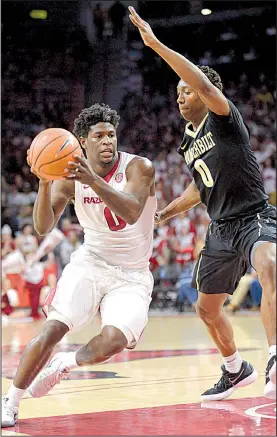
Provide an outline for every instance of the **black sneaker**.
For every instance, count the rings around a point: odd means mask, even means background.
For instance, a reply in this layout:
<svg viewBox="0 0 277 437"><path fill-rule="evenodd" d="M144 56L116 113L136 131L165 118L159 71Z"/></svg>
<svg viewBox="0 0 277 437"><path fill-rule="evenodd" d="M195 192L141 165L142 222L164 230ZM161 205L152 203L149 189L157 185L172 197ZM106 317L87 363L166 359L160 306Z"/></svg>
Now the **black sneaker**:
<svg viewBox="0 0 277 437"><path fill-rule="evenodd" d="M239 387L247 386L252 383L257 379L258 373L250 363L243 361L241 367L240 371L236 373L231 373L227 371L224 365L221 366L222 372L222 376L218 382L214 387L208 390L201 395L201 401L215 401L224 399L228 397Z"/></svg>
<svg viewBox="0 0 277 437"><path fill-rule="evenodd" d="M276 354L269 359L265 375L265 381L264 396L270 399L276 399Z"/></svg>

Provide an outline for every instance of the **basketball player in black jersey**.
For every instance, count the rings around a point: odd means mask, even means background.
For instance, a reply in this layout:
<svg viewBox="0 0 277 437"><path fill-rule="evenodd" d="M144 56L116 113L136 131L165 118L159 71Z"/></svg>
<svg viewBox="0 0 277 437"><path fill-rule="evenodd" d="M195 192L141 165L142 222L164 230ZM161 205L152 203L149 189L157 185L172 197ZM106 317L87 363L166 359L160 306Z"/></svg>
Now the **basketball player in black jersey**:
<svg viewBox="0 0 277 437"><path fill-rule="evenodd" d="M178 103L181 114L188 122L185 129L184 139L178 150L185 161L194 179L182 195L156 214L157 223L175 216L203 202L212 220L209 226L204 247L196 264L192 285L198 289L197 313L203 321L222 355L222 376L216 385L202 394L202 401L225 399L237 388L254 382L258 374L251 364L242 359L235 345L233 329L223 310L223 306L228 295L232 294L250 265L256 270L263 290L261 314L269 345L269 357L266 373L266 382L264 395L272 399L276 399L276 295L275 286L276 238L276 209L268 204L268 197L265 192L258 165L250 145L249 131L236 107L223 95L221 79L215 71L208 67L197 67L185 58L162 44L155 36L150 26L130 7L130 19L139 30L144 43L151 48L168 63L181 79L177 87Z"/></svg>

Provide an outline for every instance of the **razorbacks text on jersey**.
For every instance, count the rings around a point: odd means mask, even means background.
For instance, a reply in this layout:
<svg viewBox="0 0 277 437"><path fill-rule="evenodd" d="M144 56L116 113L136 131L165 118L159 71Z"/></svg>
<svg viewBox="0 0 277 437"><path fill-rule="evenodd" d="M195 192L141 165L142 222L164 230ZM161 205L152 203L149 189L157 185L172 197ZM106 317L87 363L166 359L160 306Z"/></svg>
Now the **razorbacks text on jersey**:
<svg viewBox="0 0 277 437"><path fill-rule="evenodd" d="M257 161L251 148L249 131L243 120L241 115L233 103L228 100L231 113L227 116L220 116L210 111L204 118L196 131L192 131L192 122L187 123L183 140L177 151L183 157L199 190L202 202L207 206L208 213L213 220L217 220L236 216L247 212L262 205L268 199L265 190Z"/></svg>
<svg viewBox="0 0 277 437"><path fill-rule="evenodd" d="M156 197L149 197L141 215L136 223L132 225L127 224L124 220L113 213L103 202L90 186L75 182L75 211L80 224L84 230L84 244L94 255L110 264L120 266L127 269L141 269L148 268L153 244L154 215L157 207ZM127 182L126 175L126 169L129 163L136 155L129 154L124 152L119 152L117 162L109 174L103 179L118 191L123 191Z"/></svg>

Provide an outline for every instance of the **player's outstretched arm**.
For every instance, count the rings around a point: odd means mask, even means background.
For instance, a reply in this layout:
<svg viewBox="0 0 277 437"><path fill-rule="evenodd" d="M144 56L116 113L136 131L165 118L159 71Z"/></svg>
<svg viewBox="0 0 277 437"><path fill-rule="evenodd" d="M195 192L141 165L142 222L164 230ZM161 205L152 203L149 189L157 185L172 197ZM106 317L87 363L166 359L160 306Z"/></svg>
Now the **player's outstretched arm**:
<svg viewBox="0 0 277 437"><path fill-rule="evenodd" d="M39 189L34 206L33 213L34 228L39 235L44 235L52 231L52 230L56 225L67 204L74 196L74 181L58 181L60 180L52 181L40 180L39 185Z"/></svg>
<svg viewBox="0 0 277 437"><path fill-rule="evenodd" d="M134 158L128 165L126 171L127 183L123 192L117 191L102 178L95 173L85 158L75 155L78 164L71 162L68 163L69 173L67 177L68 181L73 179L90 186L98 195L110 210L129 224L134 224L139 218L142 212L146 202L149 196L154 195L154 168L151 162L145 158Z"/></svg>
<svg viewBox="0 0 277 437"><path fill-rule="evenodd" d="M139 16L133 7L129 7L130 14L129 16L132 23L137 27L146 46L151 48L164 59L183 81L191 87L198 93L200 98L211 111L219 115L229 115L230 110L228 101L219 89L214 86L200 69L182 55L172 50L163 44L157 39L148 23Z"/></svg>
<svg viewBox="0 0 277 437"><path fill-rule="evenodd" d="M156 212L155 217L155 223L158 224L173 217L194 207L201 202L200 194L194 181L192 181L182 195L173 201L166 207L162 210Z"/></svg>

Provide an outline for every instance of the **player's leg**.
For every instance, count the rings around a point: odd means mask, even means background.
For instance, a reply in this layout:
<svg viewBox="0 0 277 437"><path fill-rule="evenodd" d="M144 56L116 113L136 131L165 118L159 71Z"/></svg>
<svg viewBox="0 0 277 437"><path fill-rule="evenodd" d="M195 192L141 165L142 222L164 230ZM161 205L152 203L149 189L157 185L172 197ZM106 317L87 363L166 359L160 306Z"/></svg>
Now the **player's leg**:
<svg viewBox="0 0 277 437"><path fill-rule="evenodd" d="M151 300L151 295L153 287L153 278L151 272L147 271L145 272L139 272L123 273L113 281L108 292L101 301L100 308L102 322L100 335L92 339L88 344L77 351L76 356L76 362L80 365L85 365L98 363L107 361L113 356L121 351L126 347L134 347L138 341L142 332L147 324L149 307Z"/></svg>
<svg viewBox="0 0 277 437"><path fill-rule="evenodd" d="M109 360L113 356L120 352L127 346L128 342L127 338L121 330L113 326L109 325L104 327L101 331L101 333L89 341L86 345L79 349L76 353L76 365L81 366L103 363Z"/></svg>
<svg viewBox="0 0 277 437"><path fill-rule="evenodd" d="M50 321L45 323L39 335L32 340L27 346L24 351L19 364L16 375L12 384L3 400L2 407L2 427L14 426L17 419L18 409L20 401L26 390L43 367L48 360L56 344L61 340L68 330L68 327L64 324L58 321Z"/></svg>
<svg viewBox="0 0 277 437"><path fill-rule="evenodd" d="M199 295L196 307L197 313L203 322L204 322L209 333L223 357L233 356L237 350L234 340L234 334L232 326L223 309L223 306L228 296L226 293L220 294L205 294L200 292ZM233 370L236 371L240 369L242 361L242 359L238 359L237 364L234 359Z"/></svg>
<svg viewBox="0 0 277 437"><path fill-rule="evenodd" d="M30 394L34 397L41 397L47 394L54 386L60 382L62 374L68 374L72 369L84 366L103 363L109 360L111 357L120 352L127 346L128 341L122 331L114 326L110 325L104 327L101 331L101 333L93 338L85 345L76 351L74 352L61 352L56 354L52 359L46 368L42 370L31 385L29 389Z"/></svg>
<svg viewBox="0 0 277 437"><path fill-rule="evenodd" d="M264 395L272 399L276 399L276 244L271 242L265 242L259 241L253 245L252 254L253 265L257 273L262 289L261 317L266 333L269 346L269 358L266 373L266 382Z"/></svg>
<svg viewBox="0 0 277 437"><path fill-rule="evenodd" d="M241 245L240 249L244 254L256 271L262 288L261 317L267 336L269 347L269 356L266 371L266 381L264 395L271 399L276 399L276 208L270 205L247 218L247 225L242 232Z"/></svg>
<svg viewBox="0 0 277 437"><path fill-rule="evenodd" d="M78 350L75 354L76 364L80 366L89 365L106 362L113 356L127 347L134 347L138 341L143 330L148 320L148 313L153 285L152 275L148 272L143 273L140 277L141 283L135 282L139 273L130 273L133 276L134 282L124 280L124 276L114 281L110 288L110 290L103 298L100 305L101 318L102 322L101 327L101 333L95 337L86 345Z"/></svg>
<svg viewBox="0 0 277 437"><path fill-rule="evenodd" d="M257 373L251 364L243 360L238 351L234 339L234 334L232 326L223 309L223 305L227 297L227 293L219 294L205 294L200 292L197 304L197 312L201 319L205 324L209 333L214 341L221 354L223 362L222 371L222 376L218 382L214 387L204 392L201 396L202 401L222 400L230 396L236 388L245 386L255 381L257 377Z"/></svg>
<svg viewBox="0 0 277 437"><path fill-rule="evenodd" d="M148 272L140 274L136 272L128 275L128 280L124 279L124 276L119 278L111 276L112 280L109 286L109 290L104 296L100 305L101 318L102 320L101 333L92 339L84 346L75 352L63 353L56 354L53 358L49 366L40 373L31 386L31 394L36 397L44 396L54 385L50 387L48 381L55 379L55 375L62 370L68 371L79 366L89 365L103 363L109 360L111 357L120 352L126 347L133 348L136 344L148 320L148 313L153 285L152 275Z"/></svg>
<svg viewBox="0 0 277 437"><path fill-rule="evenodd" d="M257 273L259 281L262 287L263 292L263 296L262 300L264 300L262 310L261 310L269 346L276 345L276 244L271 242L266 242L258 241L253 248L253 265Z"/></svg>
<svg viewBox="0 0 277 437"><path fill-rule="evenodd" d="M56 291L52 296L47 316L47 320L41 334L34 340L29 345L23 355L14 383L7 395L9 401L2 404L3 409L2 414L2 426L13 426L17 419L17 411L19 402L27 386L32 393L32 386L41 373L40 371L47 361L54 347L69 330L76 326L81 326L87 319L92 312L97 310L100 301L96 302L95 296L94 271L91 265L87 266L83 249L80 249L72 255L70 263L66 266L58 283ZM49 387L53 386L63 378L67 369L58 369L54 377L47 382ZM13 421L7 419L3 421L4 415L11 418L12 414L11 407L16 409L16 413ZM54 356L50 363L54 360Z"/></svg>
<svg viewBox="0 0 277 437"><path fill-rule="evenodd" d="M199 291L199 296L197 304L197 312L204 323L218 348L222 356L223 363L222 370L222 376L217 384L212 388L203 393L201 397L204 401L225 399L237 388L254 382L257 377L257 373L251 364L243 360L237 350L234 340L234 335L232 327L223 309L223 306L228 294L232 294L235 290L241 278L246 272L247 266L245 261L241 255L233 246L232 226L238 226L235 224L219 224L213 223L208 232L206 239L205 246L201 253L195 268L192 281L192 286L196 285Z"/></svg>

